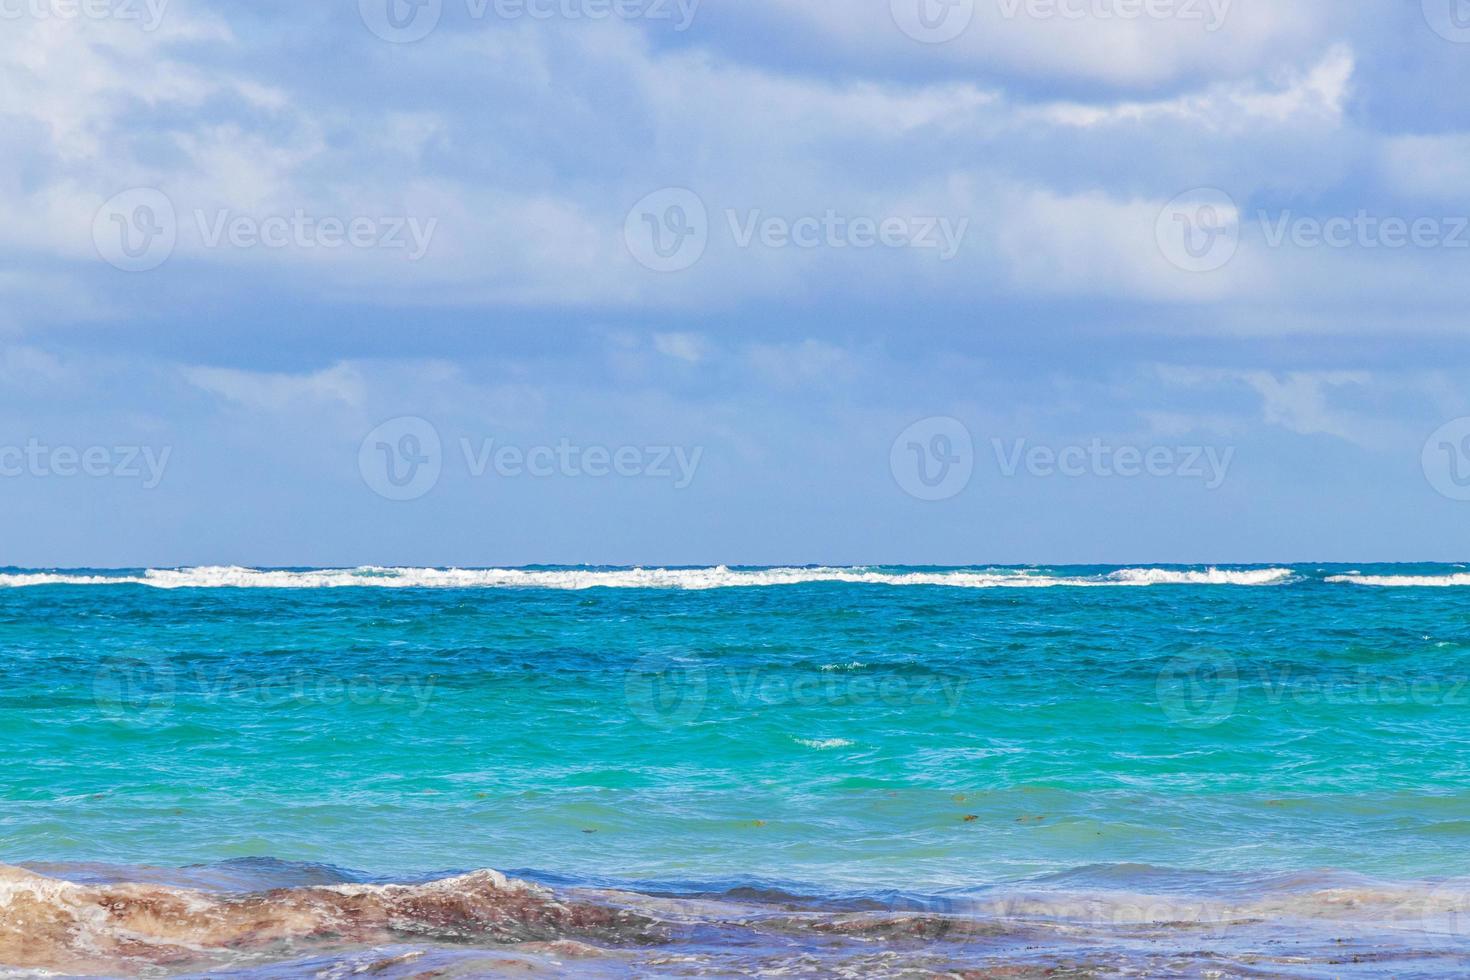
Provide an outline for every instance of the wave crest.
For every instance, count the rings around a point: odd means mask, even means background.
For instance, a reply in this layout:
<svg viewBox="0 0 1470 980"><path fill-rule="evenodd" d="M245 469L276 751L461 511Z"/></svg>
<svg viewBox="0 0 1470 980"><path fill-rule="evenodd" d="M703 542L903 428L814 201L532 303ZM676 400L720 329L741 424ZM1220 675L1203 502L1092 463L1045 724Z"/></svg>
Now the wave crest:
<svg viewBox="0 0 1470 980"><path fill-rule="evenodd" d="M1327 583L1346 584L1386 588L1401 587L1459 587L1470 586L1470 573L1461 573L1436 576L1423 576L1405 575L1395 576L1343 575L1333 576L1326 579Z"/></svg>
<svg viewBox="0 0 1470 980"><path fill-rule="evenodd" d="M1261 586L1282 584L1294 577L1296 573L1287 568L1245 569L1230 570L1212 567L1204 570L1185 570L1154 568L1123 569L1108 576L1119 584L1138 585L1216 585Z"/></svg>
<svg viewBox="0 0 1470 980"><path fill-rule="evenodd" d="M851 567L733 569L724 565L704 568L559 569L555 570L361 567L356 569L266 570L229 566L147 570L141 574L96 575L59 572L21 572L0 574L0 587L138 585L161 589L220 588L316 589L354 587L416 589L510 588L572 590L599 588L680 590L765 587L828 583L893 586L933 586L955 588L1141 587L1161 585L1258 586L1285 584L1296 575L1290 568L1220 569L1131 568L1089 576L1066 576L1021 569L914 571Z"/></svg>

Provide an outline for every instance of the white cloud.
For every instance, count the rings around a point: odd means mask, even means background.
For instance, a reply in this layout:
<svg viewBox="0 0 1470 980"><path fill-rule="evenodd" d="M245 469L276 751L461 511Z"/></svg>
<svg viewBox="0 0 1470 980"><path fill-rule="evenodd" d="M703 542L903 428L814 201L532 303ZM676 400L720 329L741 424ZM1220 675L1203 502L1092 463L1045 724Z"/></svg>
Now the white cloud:
<svg viewBox="0 0 1470 980"><path fill-rule="evenodd" d="M1267 372L1248 372L1241 378L1262 397L1265 422L1277 424L1302 435L1328 434L1350 441L1359 441L1361 421L1349 413L1331 408L1330 401L1333 390L1348 386L1365 386L1371 384L1372 376L1365 372L1304 372L1296 371L1280 376Z"/></svg>
<svg viewBox="0 0 1470 980"><path fill-rule="evenodd" d="M1308 71L1289 71L1271 82L1255 79L1217 84L1197 92L1160 100L1094 104L1074 102L1047 104L1034 111L1037 116L1056 125L1084 127L1129 124L1184 124L1196 130L1238 132L1255 126L1312 123L1340 123L1355 67L1355 57L1347 45L1335 45Z"/></svg>
<svg viewBox="0 0 1470 980"><path fill-rule="evenodd" d="M708 346L702 338L694 334L677 332L675 333L656 333L653 338L654 347L660 353L671 358L695 365L704 360L708 353Z"/></svg>
<svg viewBox="0 0 1470 980"><path fill-rule="evenodd" d="M1247 258L1238 257L1223 268L1203 274L1176 268L1161 248L1155 228L1168 202L1162 199L1118 199L1099 192L1064 196L1043 189L1016 187L1003 195L1003 211L996 223L997 248L1012 287L1019 292L1092 295L1167 301L1205 302L1221 300L1259 280L1262 271Z"/></svg>
<svg viewBox="0 0 1470 980"><path fill-rule="evenodd" d="M0 116L39 122L48 134L50 146L65 165L94 160L109 154L109 143L117 139L116 118L121 108L133 104L156 107L197 106L212 94L234 84L229 75L218 71L206 72L164 54L170 45L185 41L228 40L230 33L220 20L172 10L155 32L142 31L137 24L120 20L7 18L0 36Z"/></svg>
<svg viewBox="0 0 1470 980"><path fill-rule="evenodd" d="M1115 22L1095 27L1078 49L1055 45L1085 27L1074 22L983 24L941 53L917 44L895 29L885 3L855 10L849 3L766 1L766 9L860 50L889 46L1005 67L996 37L1035 40L1036 71L1057 51L1079 58L1083 76L1115 62L1150 77L1176 74L1164 95L1029 99L1023 87L883 71L818 77L740 61L731 49L656 47L640 29L615 24L443 32L420 51L367 47L414 94L391 107L335 101L304 79L271 71L271 53L213 21L170 10L168 31L54 35L31 23L0 44L0 114L11 126L0 145L17 163L0 177L0 243L27 257L80 263L48 279L59 309L102 308L89 275L111 276L96 256L90 230L97 205L125 186L159 186L173 199L181 222L173 261L238 269L244 287L285 285L333 301L399 306L726 311L765 300L982 304L996 298L1089 296L1133 302L1212 304L1199 330L1242 319L1242 299L1299 304L1304 282L1320 297L1448 294L1442 270L1427 256L1292 255L1246 239L1229 267L1208 275L1184 273L1163 261L1153 231L1164 202L1189 187L1220 182L1244 205L1263 188L1319 193L1361 175L1360 155L1378 159L1379 148L1348 112L1361 81L1352 47L1325 41L1320 3L1289 12L1240 7L1203 50L1172 25ZM311 217L406 217L436 223L428 252L420 262L388 249L204 248L197 223L224 212L261 219L303 211ZM832 211L845 218L940 218L969 224L957 256L942 262L934 250L737 246L730 217L802 220ZM708 205L711 241L701 262L677 274L652 273L636 264L622 236L630 205L661 186L689 186ZM1394 140L1382 154L1386 170L1405 191L1453 191L1460 145L1443 137ZM226 70L187 60L186 40L206 39L235 55ZM1254 322L1295 329L1279 310L1250 311ZM1189 73L1169 66L1195 54L1209 55ZM588 153L588 126L607 137ZM463 69L458 89L433 88Z"/></svg>
<svg viewBox="0 0 1470 980"><path fill-rule="evenodd" d="M1356 370L1297 370L1281 372L1255 369L1156 366L1154 373L1164 384L1192 390L1197 400L1211 389L1246 388L1259 398L1260 421L1303 436L1327 435L1367 449L1382 449L1412 443L1415 429L1402 421L1409 416L1399 404L1391 414L1383 408L1403 398L1422 408L1430 389L1443 396L1443 379L1421 372L1392 372Z"/></svg>
<svg viewBox="0 0 1470 980"><path fill-rule="evenodd" d="M819 43L859 54L869 63L921 65L939 63L970 72L1010 72L1025 76L1073 79L1134 88L1245 75L1316 46L1342 27L1341 6L1321 0L1297 0L1291 4L1220 0L1146 5L1148 10L1163 9L1171 16L1138 16L1145 6L1105 0L977 0L973 19L959 36L943 44L922 44L899 30L888 2L855 4L847 0L754 0L755 6L788 22L791 30L815 36ZM954 9L961 15L972 6L965 2ZM1135 15L1111 16L1127 9Z"/></svg>
<svg viewBox="0 0 1470 980"><path fill-rule="evenodd" d="M832 387L849 383L861 373L861 362L851 351L829 343L812 339L792 344L754 344L746 350L746 360L757 376L776 386L787 388Z"/></svg>
<svg viewBox="0 0 1470 980"><path fill-rule="evenodd" d="M277 412L323 404L337 404L353 407L361 405L367 396L367 385L360 371L351 365L340 364L311 374L269 373L210 367L192 366L180 368L183 378L191 385L247 409Z"/></svg>
<svg viewBox="0 0 1470 980"><path fill-rule="evenodd" d="M40 392L56 390L58 386L72 383L75 378L73 371L54 355L41 349L24 345L0 346L0 384L8 389Z"/></svg>

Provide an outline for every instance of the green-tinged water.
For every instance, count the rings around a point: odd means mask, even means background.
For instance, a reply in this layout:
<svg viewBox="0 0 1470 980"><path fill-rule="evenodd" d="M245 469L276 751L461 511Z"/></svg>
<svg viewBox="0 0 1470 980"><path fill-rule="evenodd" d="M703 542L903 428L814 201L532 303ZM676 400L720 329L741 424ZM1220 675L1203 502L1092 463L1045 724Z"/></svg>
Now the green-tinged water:
<svg viewBox="0 0 1470 980"><path fill-rule="evenodd" d="M181 864L254 856L333 864L387 876L487 867L587 880L708 886L764 880L828 892L970 888L1093 865L1135 864L1200 872L1336 869L1401 880L1470 873L1470 588L1374 587L1330 578L1345 574L1448 577L1461 568L1318 568L1229 573L1252 584L1172 584L1195 573L1159 570L1159 585L1125 584L1116 569L877 570L883 580L743 582L738 571L697 588L598 587L623 573L545 570L531 583L433 587L153 587L143 584L44 584L0 588L1 860ZM969 574L968 587L923 583ZM1032 587L986 584L1021 575Z"/></svg>

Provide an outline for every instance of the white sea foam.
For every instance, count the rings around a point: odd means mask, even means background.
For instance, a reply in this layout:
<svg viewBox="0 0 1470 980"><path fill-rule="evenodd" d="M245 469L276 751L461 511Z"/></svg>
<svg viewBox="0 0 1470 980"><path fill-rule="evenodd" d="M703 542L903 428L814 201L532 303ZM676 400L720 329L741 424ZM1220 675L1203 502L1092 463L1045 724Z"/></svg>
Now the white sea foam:
<svg viewBox="0 0 1470 980"><path fill-rule="evenodd" d="M141 579L110 576L91 576L54 573L16 573L14 574L0 574L0 587L19 587L49 585L103 585L141 582Z"/></svg>
<svg viewBox="0 0 1470 980"><path fill-rule="evenodd" d="M1187 585L1231 585L1256 586L1280 584L1294 577L1295 573L1291 569L1279 568L1236 570L1213 568L1202 570L1184 570L1153 568L1124 569L1107 576L1117 584L1144 585L1174 584Z"/></svg>
<svg viewBox="0 0 1470 980"><path fill-rule="evenodd" d="M1346 575L1331 576L1325 580L1330 583L1380 587L1461 587L1470 586L1470 572L1435 576L1416 576L1410 575L1394 576Z"/></svg>
<svg viewBox="0 0 1470 980"><path fill-rule="evenodd" d="M849 747L855 744L850 740L838 738L824 739L812 739L796 738L795 740L798 744L815 749L820 750Z"/></svg>
<svg viewBox="0 0 1470 980"><path fill-rule="evenodd" d="M1285 583L1295 575L1290 569L1196 570L1133 568L1095 576L1058 576L1031 570L1006 569L923 571L886 571L869 568L796 568L732 569L725 566L685 569L644 568L599 570L585 569L528 570L510 569L361 568L295 571L265 570L231 566L148 570L141 574L108 575L31 572L0 574L0 588L51 585L140 585L162 589L197 588L253 588L308 589L352 587L399 588L536 588L572 590L599 588L697 590L825 583L966 588L1132 587L1163 585L1220 585L1259 586Z"/></svg>

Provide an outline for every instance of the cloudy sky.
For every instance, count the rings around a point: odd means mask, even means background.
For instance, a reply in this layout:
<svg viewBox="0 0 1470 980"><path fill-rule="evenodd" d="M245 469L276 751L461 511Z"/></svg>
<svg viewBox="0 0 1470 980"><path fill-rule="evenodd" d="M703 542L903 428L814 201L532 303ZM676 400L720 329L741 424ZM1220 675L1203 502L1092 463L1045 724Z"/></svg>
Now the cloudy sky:
<svg viewBox="0 0 1470 980"><path fill-rule="evenodd" d="M1462 559L1470 555L1470 99L1470 4L1458 0L613 0L0 0L0 565L1183 562Z"/></svg>

